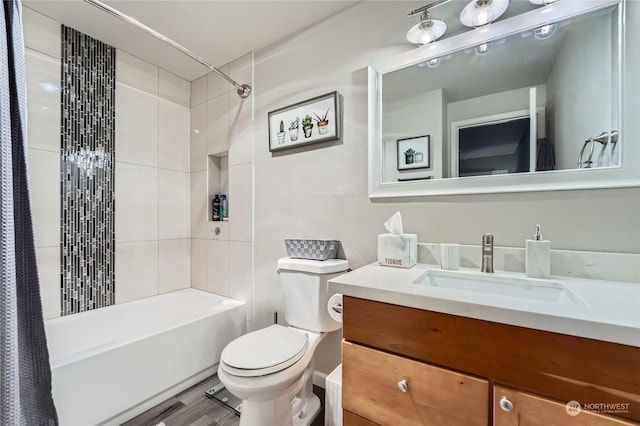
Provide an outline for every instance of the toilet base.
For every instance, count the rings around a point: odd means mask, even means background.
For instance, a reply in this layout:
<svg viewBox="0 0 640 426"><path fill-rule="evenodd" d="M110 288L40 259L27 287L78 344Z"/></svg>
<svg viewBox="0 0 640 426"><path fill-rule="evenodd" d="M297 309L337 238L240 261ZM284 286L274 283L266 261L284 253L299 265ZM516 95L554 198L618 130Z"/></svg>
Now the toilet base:
<svg viewBox="0 0 640 426"><path fill-rule="evenodd" d="M297 397L292 400L288 397L283 397L289 400L289 404L279 399L270 401L244 401L240 421L240 426L270 425L289 426L309 426L320 411L321 405L319 398L314 393L303 400Z"/></svg>
<svg viewBox="0 0 640 426"><path fill-rule="evenodd" d="M304 413L299 410L292 416L292 420L293 426L309 426L320 412L321 406L320 399L314 394L313 394L306 398L304 409ZM298 398L295 398L291 405L293 406Z"/></svg>

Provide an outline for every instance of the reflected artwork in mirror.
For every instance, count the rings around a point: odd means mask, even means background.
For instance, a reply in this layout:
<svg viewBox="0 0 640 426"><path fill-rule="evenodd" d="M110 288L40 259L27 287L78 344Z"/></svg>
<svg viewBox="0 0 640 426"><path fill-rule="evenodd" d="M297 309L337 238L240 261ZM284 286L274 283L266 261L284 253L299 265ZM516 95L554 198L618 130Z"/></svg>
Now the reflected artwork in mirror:
<svg viewBox="0 0 640 426"><path fill-rule="evenodd" d="M638 186L637 167L624 167L622 146L626 135L623 124L624 44L625 2L586 1L582 2L558 2L544 10L534 10L473 30L434 42L370 69L370 148L370 153L370 198L446 194L589 188L599 186L590 181L595 177L604 186ZM397 141L422 134L430 134L431 158L428 168L399 168ZM614 171L602 178L591 171ZM627 152L637 152L637 146L627 147Z"/></svg>

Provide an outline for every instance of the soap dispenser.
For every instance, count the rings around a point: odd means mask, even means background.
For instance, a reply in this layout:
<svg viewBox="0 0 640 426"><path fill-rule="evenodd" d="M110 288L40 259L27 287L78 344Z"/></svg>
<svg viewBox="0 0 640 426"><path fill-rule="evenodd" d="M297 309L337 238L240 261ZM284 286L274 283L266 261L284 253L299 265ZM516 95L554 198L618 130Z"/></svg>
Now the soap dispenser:
<svg viewBox="0 0 640 426"><path fill-rule="evenodd" d="M546 240L542 240L541 229L540 225L537 223L532 240L526 240L525 267L526 276L533 278L550 278L550 265L551 261L550 250L550 241Z"/></svg>

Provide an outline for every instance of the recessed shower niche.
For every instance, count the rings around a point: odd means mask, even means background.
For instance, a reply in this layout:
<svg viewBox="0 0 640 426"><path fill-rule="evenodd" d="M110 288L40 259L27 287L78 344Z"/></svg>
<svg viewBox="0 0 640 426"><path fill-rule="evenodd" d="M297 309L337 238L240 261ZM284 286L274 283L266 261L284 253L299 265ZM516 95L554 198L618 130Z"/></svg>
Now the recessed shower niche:
<svg viewBox="0 0 640 426"><path fill-rule="evenodd" d="M208 209L207 218L208 222L213 220L212 213L212 202L215 195L226 194L228 197L229 183L229 169L228 152L223 152L210 155L208 155L207 168L207 179Z"/></svg>

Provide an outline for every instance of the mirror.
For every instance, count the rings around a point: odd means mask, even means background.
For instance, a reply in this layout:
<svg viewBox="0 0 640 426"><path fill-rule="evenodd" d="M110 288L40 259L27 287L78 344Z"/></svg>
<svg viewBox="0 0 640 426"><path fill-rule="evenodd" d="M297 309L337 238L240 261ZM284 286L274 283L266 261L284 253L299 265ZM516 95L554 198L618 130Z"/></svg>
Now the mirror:
<svg viewBox="0 0 640 426"><path fill-rule="evenodd" d="M473 29L419 48L370 68L370 198L382 198L471 193L590 188L608 186L635 186L639 184L637 166L624 167L624 157L637 150L637 141L627 137L623 124L623 68L624 3L594 0L583 2L560 2L517 15L481 28Z"/></svg>

